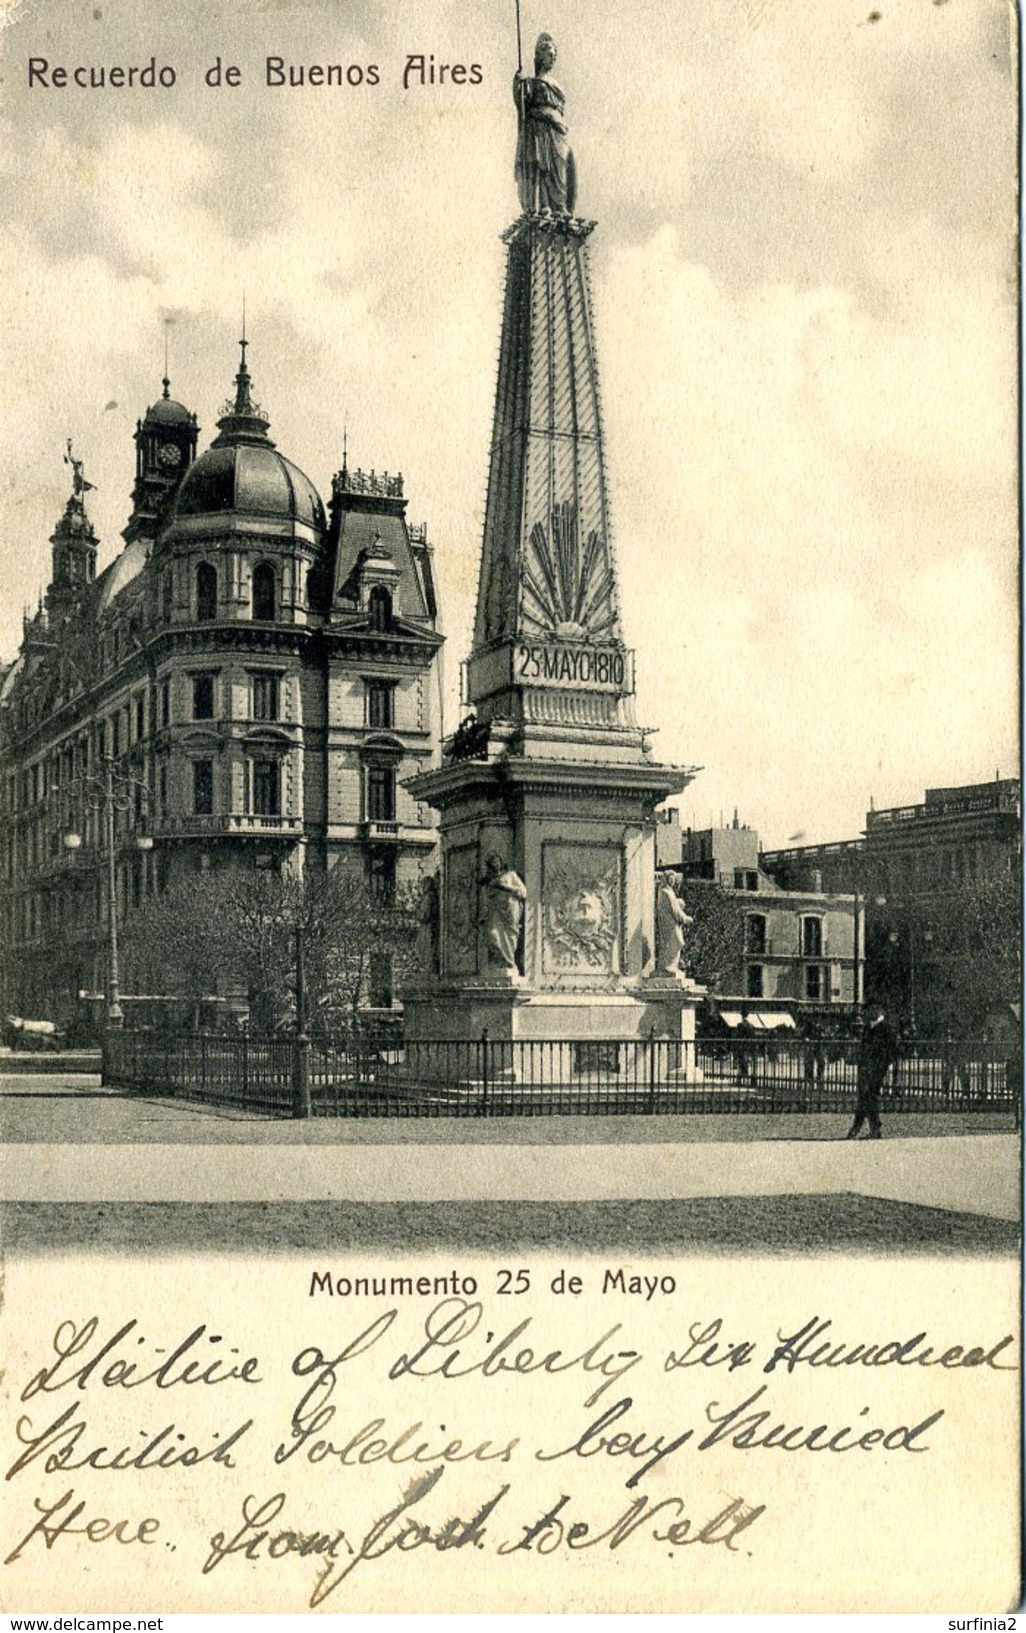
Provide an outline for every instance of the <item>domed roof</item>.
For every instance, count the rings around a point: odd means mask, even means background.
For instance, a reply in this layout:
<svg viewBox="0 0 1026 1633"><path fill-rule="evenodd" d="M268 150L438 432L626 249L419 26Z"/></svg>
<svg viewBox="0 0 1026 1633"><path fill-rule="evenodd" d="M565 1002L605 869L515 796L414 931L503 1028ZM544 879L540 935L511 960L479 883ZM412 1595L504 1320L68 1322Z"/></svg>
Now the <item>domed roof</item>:
<svg viewBox="0 0 1026 1633"><path fill-rule="evenodd" d="M96 611L100 613L105 612L114 599L141 573L147 562L150 552L149 541L137 538L126 546L112 564L107 568L98 581L99 592Z"/></svg>
<svg viewBox="0 0 1026 1633"><path fill-rule="evenodd" d="M147 422L165 425L180 425L191 426L195 418L194 414L178 401L170 398L169 391L170 381L166 374L163 380L164 391L161 399L148 408L145 418Z"/></svg>
<svg viewBox="0 0 1026 1633"><path fill-rule="evenodd" d="M323 531L326 525L323 503L312 483L301 470L279 452L267 434L268 421L252 399L250 377L246 368L244 339L242 361L236 377L236 395L218 421L219 435L212 444L189 468L178 491L174 507L175 520L231 512L267 519L282 519Z"/></svg>
<svg viewBox="0 0 1026 1633"><path fill-rule="evenodd" d="M326 527L323 503L309 479L267 440L261 446L245 442L218 445L220 439L191 465L182 483L175 504L175 517L189 517L230 511L301 522L320 531Z"/></svg>

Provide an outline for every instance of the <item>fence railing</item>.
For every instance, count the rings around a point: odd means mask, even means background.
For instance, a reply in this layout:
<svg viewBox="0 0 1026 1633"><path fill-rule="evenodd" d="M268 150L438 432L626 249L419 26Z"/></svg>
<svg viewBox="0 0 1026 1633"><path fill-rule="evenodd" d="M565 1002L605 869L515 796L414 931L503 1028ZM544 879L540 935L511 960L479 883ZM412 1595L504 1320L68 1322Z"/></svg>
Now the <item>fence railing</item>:
<svg viewBox="0 0 1026 1633"><path fill-rule="evenodd" d="M271 1114L384 1117L658 1113L843 1113L853 1105L857 1081L856 1048L777 1040L682 1041L652 1037L629 1040L512 1040L489 1038L409 1042L355 1038L337 1047L295 1038L187 1036L125 1031L108 1035L102 1052L105 1083ZM906 1048L887 1076L880 1100L885 1111L1018 1110L1021 1088L1019 1065L987 1047L919 1044Z"/></svg>

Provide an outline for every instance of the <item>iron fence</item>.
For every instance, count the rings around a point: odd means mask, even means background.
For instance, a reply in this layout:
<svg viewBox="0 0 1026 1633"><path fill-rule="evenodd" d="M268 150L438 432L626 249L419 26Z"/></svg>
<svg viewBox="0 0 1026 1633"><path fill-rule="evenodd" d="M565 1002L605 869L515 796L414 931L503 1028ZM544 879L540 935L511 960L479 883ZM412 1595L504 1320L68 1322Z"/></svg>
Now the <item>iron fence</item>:
<svg viewBox="0 0 1026 1633"><path fill-rule="evenodd" d="M408 1041L356 1036L337 1046L299 1039L171 1035L125 1031L109 1035L102 1054L105 1083L273 1114L337 1116L398 1117L661 1113L846 1113L853 1106L857 1080L857 1046L817 1044L788 1040L683 1041L652 1037L629 1040L506 1040L483 1036L475 1040ZM880 1099L884 1112L1004 1110L1018 1115L1021 1088L1019 1064L983 1046L918 1043L905 1047L886 1080Z"/></svg>
<svg viewBox="0 0 1026 1633"><path fill-rule="evenodd" d="M216 1034L181 1035L123 1031L108 1034L103 1043L101 1070L104 1082L127 1088L275 1114L292 1114L294 1107L294 1047L292 1039L229 1038Z"/></svg>

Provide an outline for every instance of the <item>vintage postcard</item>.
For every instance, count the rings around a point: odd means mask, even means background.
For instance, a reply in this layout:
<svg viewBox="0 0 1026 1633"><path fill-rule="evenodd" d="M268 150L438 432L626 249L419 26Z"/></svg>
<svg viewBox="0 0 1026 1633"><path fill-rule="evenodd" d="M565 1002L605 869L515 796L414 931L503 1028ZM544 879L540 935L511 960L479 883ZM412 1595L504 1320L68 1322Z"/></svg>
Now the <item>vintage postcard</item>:
<svg viewBox="0 0 1026 1633"><path fill-rule="evenodd" d="M0 0L3 221L0 654L0 1087L3 1149L3 1611L144 1629L167 1613L944 1613L949 1627L1012 1628L1020 1593L1020 790L1018 757L1017 18L1001 0L693 0L693 4L346 0Z"/></svg>

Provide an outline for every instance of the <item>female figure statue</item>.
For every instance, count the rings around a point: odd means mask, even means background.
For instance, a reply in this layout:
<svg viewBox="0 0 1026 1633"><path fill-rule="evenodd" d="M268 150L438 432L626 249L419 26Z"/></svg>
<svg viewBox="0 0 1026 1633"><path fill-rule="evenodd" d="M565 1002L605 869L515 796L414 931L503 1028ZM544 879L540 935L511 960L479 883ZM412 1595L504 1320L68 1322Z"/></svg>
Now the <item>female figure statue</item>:
<svg viewBox="0 0 1026 1633"><path fill-rule="evenodd" d="M566 95L551 75L556 59L556 47L550 35L542 32L535 47L534 77L525 77L518 71L514 80L514 95L518 112L518 139L515 171L522 208L527 213L574 215L576 200L576 176L574 159L564 118Z"/></svg>
<svg viewBox="0 0 1026 1633"><path fill-rule="evenodd" d="M437 875L431 874L424 878L416 912L416 949L419 965L426 974L433 975L438 973L438 953L440 908Z"/></svg>
<svg viewBox="0 0 1026 1633"><path fill-rule="evenodd" d="M506 869L499 855L492 853L487 858L483 881L483 922L489 967L513 974L519 973L518 959L520 936L523 922L526 887L514 869Z"/></svg>

